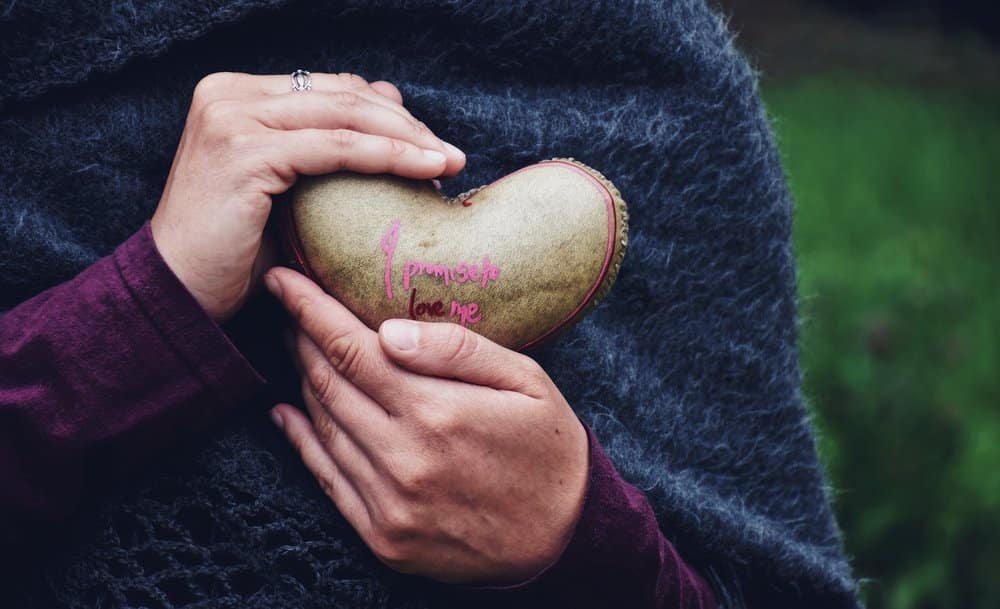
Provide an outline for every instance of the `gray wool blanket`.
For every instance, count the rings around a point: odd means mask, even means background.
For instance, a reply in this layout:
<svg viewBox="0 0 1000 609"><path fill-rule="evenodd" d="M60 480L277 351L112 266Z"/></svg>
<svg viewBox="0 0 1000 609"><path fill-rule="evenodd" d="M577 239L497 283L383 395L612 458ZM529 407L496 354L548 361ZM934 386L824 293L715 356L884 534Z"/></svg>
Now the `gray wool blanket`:
<svg viewBox="0 0 1000 609"><path fill-rule="evenodd" d="M667 538L709 579L726 606L740 607L750 594L765 600L759 607L858 607L856 584L843 551L801 389L796 339L795 265L790 244L792 204L753 72L735 48L723 19L700 0L575 2L490 0L474 1L103 0L38 0L0 4L0 312L64 280L110 252L149 218L159 199L196 81L207 73L224 70L284 74L300 67L397 83L411 112L468 153L467 169L443 187L453 195L542 159L570 155L602 171L617 185L630 205L631 243L618 282L594 315L536 356L600 440L625 478L646 492ZM5 571L2 592L6 607L449 607L439 585L393 573L375 560L268 422L265 409L278 399L294 399L295 383L283 357L273 303L255 302L227 329L271 383L270 392L139 474L94 495L38 559Z"/></svg>

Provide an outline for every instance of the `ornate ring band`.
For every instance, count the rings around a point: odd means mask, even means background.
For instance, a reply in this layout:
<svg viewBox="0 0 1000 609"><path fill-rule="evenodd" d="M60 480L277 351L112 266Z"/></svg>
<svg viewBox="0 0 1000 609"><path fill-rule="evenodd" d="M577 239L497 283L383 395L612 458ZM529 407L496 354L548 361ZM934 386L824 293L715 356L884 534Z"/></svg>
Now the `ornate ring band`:
<svg viewBox="0 0 1000 609"><path fill-rule="evenodd" d="M306 91L312 89L312 84L311 73L303 69L298 69L290 74L292 81L292 91Z"/></svg>

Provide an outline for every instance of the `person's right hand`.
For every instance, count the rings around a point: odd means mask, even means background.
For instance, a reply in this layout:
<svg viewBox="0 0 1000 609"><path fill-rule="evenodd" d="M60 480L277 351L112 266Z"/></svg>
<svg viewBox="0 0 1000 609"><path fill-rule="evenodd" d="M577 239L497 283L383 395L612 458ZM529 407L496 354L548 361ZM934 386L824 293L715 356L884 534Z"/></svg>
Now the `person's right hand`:
<svg viewBox="0 0 1000 609"><path fill-rule="evenodd" d="M367 173L391 173L420 180L457 174L465 165L465 156L460 150L442 141L403 107L400 92L386 81L370 83L355 74L312 74L313 90L292 92L290 76L214 73L201 80L195 89L184 130L160 201L151 222L154 241L166 263L204 309L218 322L230 317L247 298L273 196L290 189L298 175L318 175L343 170Z"/></svg>

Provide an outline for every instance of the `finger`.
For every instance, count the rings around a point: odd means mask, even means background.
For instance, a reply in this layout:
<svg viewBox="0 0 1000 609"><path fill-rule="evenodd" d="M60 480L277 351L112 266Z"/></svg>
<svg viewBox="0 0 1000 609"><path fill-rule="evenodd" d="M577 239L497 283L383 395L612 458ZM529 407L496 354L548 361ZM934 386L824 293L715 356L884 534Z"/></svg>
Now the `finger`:
<svg viewBox="0 0 1000 609"><path fill-rule="evenodd" d="M407 141L343 129L326 130L309 128L287 131L270 131L262 135L262 145L280 160L286 163L298 174L319 175L347 170L362 173L391 173L404 177L426 179L443 175L448 167L448 158L439 151L423 149Z"/></svg>
<svg viewBox="0 0 1000 609"><path fill-rule="evenodd" d="M288 268L274 268L265 275L265 284L273 295L277 297L302 329L319 349L321 356L337 372L393 415L400 415L406 404L406 396L417 395L417 389L411 386L418 376L401 369L390 361L379 346L375 333L342 305L305 276Z"/></svg>
<svg viewBox="0 0 1000 609"><path fill-rule="evenodd" d="M460 155L446 147L444 142L416 120L385 108L349 91L334 92L319 92L304 96L267 96L246 101L242 106L246 113L269 128L286 130L311 128L328 129L345 129L407 141L422 148L437 150L452 157L449 162L456 165L462 160Z"/></svg>
<svg viewBox="0 0 1000 609"><path fill-rule="evenodd" d="M302 380L303 399L309 413L316 436L342 472L359 492L367 504L379 486L379 477L376 473L373 458L379 455L378 450L362 448L354 438L331 414L331 406L343 411L358 405L349 401L346 397L338 399L333 405L320 400L317 396L315 390L307 380ZM369 400L368 396L361 394L364 399Z"/></svg>
<svg viewBox="0 0 1000 609"><path fill-rule="evenodd" d="M309 93L351 91L404 116L414 118L410 111L401 104L402 97L396 89L399 101L394 99L388 87L396 88L383 80L377 89L361 76L349 72L333 73L311 72L312 88ZM241 97L265 95L277 95L284 96L292 92L290 75L262 75L230 72L220 74L218 80L220 84L214 87L213 91L224 97L236 96ZM383 95L383 91L390 92L390 96Z"/></svg>
<svg viewBox="0 0 1000 609"><path fill-rule="evenodd" d="M210 74L201 79L195 88L193 102L203 104L213 100L243 100L254 97L279 95L286 96L292 92L290 75L262 75L237 72L219 72ZM347 72L338 74L311 73L313 86L309 93L351 91L403 116L413 119L413 115L405 107L382 94L361 77Z"/></svg>
<svg viewBox="0 0 1000 609"><path fill-rule="evenodd" d="M526 355L507 349L484 337L460 325L440 322L423 322L401 319L391 319L382 323L377 334L384 353L399 365L418 374L456 379L472 384L513 391L538 398L548 378L537 363Z"/></svg>
<svg viewBox="0 0 1000 609"><path fill-rule="evenodd" d="M349 72L342 72L336 73L312 71L310 75L312 86L311 92L322 91L350 90L357 91L371 91L384 98L386 102L399 106L399 104L381 95L378 91L373 89L367 79L360 75ZM251 75L255 78L253 84L263 94L284 94L291 91L292 81L289 75L277 74L279 75Z"/></svg>
<svg viewBox="0 0 1000 609"><path fill-rule="evenodd" d="M243 100L264 95L300 100L311 96L302 94L291 95L291 81L289 75L261 75L236 72L220 72L207 75L196 86L191 106L203 106L215 100L238 99ZM383 95L369 85L365 79L355 74L343 72L338 74L311 73L313 88L309 93L323 92L327 93L350 92L400 115L406 120L413 121L426 132L434 134L423 122L417 119L403 106ZM448 163L443 175L454 176L463 169L466 161L464 152L448 142L444 142ZM383 89L394 86L381 80Z"/></svg>
<svg viewBox="0 0 1000 609"><path fill-rule="evenodd" d="M377 451L388 441L388 432L393 423L389 414L382 406L336 371L313 340L305 332L299 331L296 336L296 351L304 372L303 380L307 385L302 395L315 397L332 419L364 448Z"/></svg>
<svg viewBox="0 0 1000 609"><path fill-rule="evenodd" d="M310 422L301 411L287 404L279 404L272 409L271 414L272 418L298 453L304 464L317 480L324 491L336 505L347 521L362 535L371 529L371 520L369 510L355 487L349 479L345 477L335 461L323 447Z"/></svg>
<svg viewBox="0 0 1000 609"><path fill-rule="evenodd" d="M284 95L293 93L291 75L269 75L238 72L219 72L206 75L200 80L195 89L195 96L210 99L241 99L264 95ZM339 74L312 72L310 76L312 87L309 93L318 92L353 91L361 95L369 96L376 102L403 113L410 114L407 109L374 88L361 76L345 72Z"/></svg>
<svg viewBox="0 0 1000 609"><path fill-rule="evenodd" d="M378 81L371 83L359 75L350 72L330 73L322 73L312 72L311 76L313 80L313 91L351 91L363 96L372 101L383 104L387 107L417 121L419 125L430 131L424 123L415 117L402 103L402 96L394 85L386 81ZM289 77L284 75L247 75L255 79L255 83L266 93L281 95L287 93L291 87ZM460 167L453 172L458 173L465 162L465 154L461 149L445 141L445 146L449 148L449 157L456 156L461 159ZM383 91L389 92L390 96L382 95ZM450 167L448 175L453 175Z"/></svg>
<svg viewBox="0 0 1000 609"><path fill-rule="evenodd" d="M370 83L371 88L375 90L384 97L398 104L403 105L403 98L401 93L397 87L388 81L381 80Z"/></svg>

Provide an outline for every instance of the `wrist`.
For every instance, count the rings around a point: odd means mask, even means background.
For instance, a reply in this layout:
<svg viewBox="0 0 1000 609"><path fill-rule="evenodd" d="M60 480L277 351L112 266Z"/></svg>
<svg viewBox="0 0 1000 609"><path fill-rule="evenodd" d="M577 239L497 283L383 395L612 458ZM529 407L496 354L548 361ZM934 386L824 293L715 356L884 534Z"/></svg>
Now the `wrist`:
<svg viewBox="0 0 1000 609"><path fill-rule="evenodd" d="M554 528L554 535L547 537L547 543L536 550L536 558L533 563L533 568L522 577L520 581L529 581L535 579L559 562L573 537L581 517L590 485L591 463L591 447L587 431L582 422L571 412L569 457L564 461L568 466L564 472L557 476L554 485L557 495L555 505L562 507L557 511L563 515L560 521ZM539 535L539 540L545 540L547 536Z"/></svg>
<svg viewBox="0 0 1000 609"><path fill-rule="evenodd" d="M218 325L177 278L158 249L154 239L151 224L147 223L128 240L115 250L112 259L126 287L145 317L199 378L204 386L216 396L212 403L226 407L238 404L264 385L265 380ZM214 406L203 413L206 417L216 410Z"/></svg>
<svg viewBox="0 0 1000 609"><path fill-rule="evenodd" d="M175 231L169 230L169 225L159 215L155 214L149 222L153 244L157 252L170 270L180 283L214 322L222 322L234 313L238 306L228 305L216 295L216 291L201 289L203 285L219 285L219 282L207 281L203 280L184 254L185 248L175 236Z"/></svg>
<svg viewBox="0 0 1000 609"><path fill-rule="evenodd" d="M559 495L551 504L562 508L557 511L563 514L560 524L549 528L542 534L531 535L529 543L522 547L522 553L513 563L520 566L517 570L506 573L503 578L489 582L471 583L459 586L466 591L515 591L535 588L537 582L547 580L551 571L564 561L566 552L579 534L579 528L592 490L593 464L591 457L593 450L587 428L573 413L574 458L566 460L576 464L569 470L575 473L567 478L559 473L553 486L559 489ZM554 535L547 534L554 529L559 529ZM574 490L568 491L571 486Z"/></svg>

